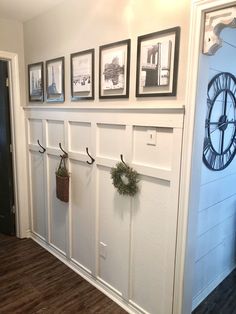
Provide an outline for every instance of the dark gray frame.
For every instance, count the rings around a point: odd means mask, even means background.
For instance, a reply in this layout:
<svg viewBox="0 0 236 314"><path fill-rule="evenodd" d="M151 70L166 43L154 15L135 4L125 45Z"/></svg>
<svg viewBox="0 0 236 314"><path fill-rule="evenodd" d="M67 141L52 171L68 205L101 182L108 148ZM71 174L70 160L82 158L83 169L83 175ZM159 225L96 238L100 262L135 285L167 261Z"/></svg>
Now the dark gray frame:
<svg viewBox="0 0 236 314"><path fill-rule="evenodd" d="M136 97L157 97L155 96L161 97L172 96L176 96L177 88L178 65L179 59L179 55L180 33L180 27L176 27L168 29L148 34L141 36L138 37L137 50L137 58L136 79ZM142 93L139 90L140 81L141 51L141 43L144 41L162 37L164 35L173 34L174 32L175 37L174 58L173 80L173 83L171 92Z"/></svg>
<svg viewBox="0 0 236 314"><path fill-rule="evenodd" d="M43 62L36 62L38 63L29 64L28 67L28 96L29 102L43 102L44 100L44 75ZM30 72L33 67L36 67L34 66L39 66L41 71L41 91L40 95L36 96L33 96L30 92L30 83L31 85L30 78Z"/></svg>
<svg viewBox="0 0 236 314"><path fill-rule="evenodd" d="M49 60L46 61L46 90L47 102L64 102L65 100L65 84L64 73L65 69L64 62L64 57L60 57L58 58L57 58ZM62 87L61 85L62 93L60 94L50 94L48 90L48 69L48 65L55 62L61 62L62 66L62 79L61 77Z"/></svg>
<svg viewBox="0 0 236 314"><path fill-rule="evenodd" d="M71 99L72 101L89 100L94 100L94 88L95 84L94 79L94 63L95 49L88 49L90 50L85 50L80 52L74 53L70 55L70 65L71 77L70 75L71 83ZM76 57L84 55L86 55L87 54L91 54L91 62L92 60L91 67L91 96L87 96L88 92L74 92L73 89L73 58Z"/></svg>
<svg viewBox="0 0 236 314"><path fill-rule="evenodd" d="M129 94L130 74L130 52L131 40L129 39L125 40L124 40L109 44L103 45L99 47L99 98L102 99L108 99L125 98L129 98ZM118 47L123 46L125 45L127 46L127 50L126 67L126 93L124 94L118 94L120 93L109 95L102 95L101 90L102 86L101 85L102 68L101 70L102 64L102 55L103 51L108 50L115 47L120 48Z"/></svg>

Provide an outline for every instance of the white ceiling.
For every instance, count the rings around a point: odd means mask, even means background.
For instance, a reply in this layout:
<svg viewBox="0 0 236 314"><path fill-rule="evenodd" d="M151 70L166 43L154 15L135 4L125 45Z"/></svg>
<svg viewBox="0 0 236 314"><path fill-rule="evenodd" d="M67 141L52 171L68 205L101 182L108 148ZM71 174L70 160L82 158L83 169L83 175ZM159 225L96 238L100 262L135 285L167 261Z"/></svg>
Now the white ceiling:
<svg viewBox="0 0 236 314"><path fill-rule="evenodd" d="M24 22L30 19L47 11L61 2L66 1L64 0L0 0L0 18L17 20L23 22Z"/></svg>

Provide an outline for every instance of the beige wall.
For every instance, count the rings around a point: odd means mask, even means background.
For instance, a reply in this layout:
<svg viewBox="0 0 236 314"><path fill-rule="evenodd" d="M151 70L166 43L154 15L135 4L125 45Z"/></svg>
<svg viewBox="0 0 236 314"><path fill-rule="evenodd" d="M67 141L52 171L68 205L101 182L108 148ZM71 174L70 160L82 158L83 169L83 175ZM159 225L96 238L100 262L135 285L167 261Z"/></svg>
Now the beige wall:
<svg viewBox="0 0 236 314"><path fill-rule="evenodd" d="M115 0L101 0L97 1L91 0L67 0L52 10L24 24L25 48L25 56L26 64L42 61L61 56L65 56L66 99L65 105L70 104L70 75L69 58L71 53L92 48L95 48L95 100L94 104L105 104L98 100L98 61L99 46L105 44L131 38L131 69L130 96L129 100L119 100L116 104L127 106L154 105L159 102L179 104L184 104L185 85L189 19L189 0L183 0L179 1L171 0L123 0L119 1ZM173 27L181 26L181 37L178 88L177 97L170 97L136 100L135 95L136 59L137 36ZM90 105L94 102L82 102L82 105ZM108 104L113 104L110 100Z"/></svg>
<svg viewBox="0 0 236 314"><path fill-rule="evenodd" d="M18 54L19 60L20 81L21 83L21 105L25 104L25 79L24 81L25 76L24 55L24 49L23 28L23 24L19 22L11 20L1 19L0 20L0 50Z"/></svg>

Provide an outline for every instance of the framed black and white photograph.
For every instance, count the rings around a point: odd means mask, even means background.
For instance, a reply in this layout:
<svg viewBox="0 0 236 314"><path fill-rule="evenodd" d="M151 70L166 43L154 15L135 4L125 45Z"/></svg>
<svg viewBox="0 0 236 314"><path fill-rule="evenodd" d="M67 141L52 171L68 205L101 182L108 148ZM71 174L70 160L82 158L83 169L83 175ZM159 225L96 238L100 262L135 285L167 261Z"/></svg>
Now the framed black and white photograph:
<svg viewBox="0 0 236 314"><path fill-rule="evenodd" d="M170 96L176 96L178 68L179 51L180 31L180 27L177 27L169 29L145 35L138 37L137 56L136 94L136 97Z"/></svg>
<svg viewBox="0 0 236 314"><path fill-rule="evenodd" d="M39 63L29 64L28 67L28 85L29 101L31 102L35 102L35 101L39 102L43 102L44 100L44 90L43 77L44 79L43 70L43 62L37 62Z"/></svg>
<svg viewBox="0 0 236 314"><path fill-rule="evenodd" d="M64 57L59 57L61 58L58 58L46 61L46 86L47 102L64 102L65 97L64 94Z"/></svg>
<svg viewBox="0 0 236 314"><path fill-rule="evenodd" d="M99 47L99 99L114 98L129 98L129 87L130 65L130 39L109 44L105 45Z"/></svg>
<svg viewBox="0 0 236 314"><path fill-rule="evenodd" d="M71 98L73 101L82 100L94 100L94 49L88 50L71 54Z"/></svg>

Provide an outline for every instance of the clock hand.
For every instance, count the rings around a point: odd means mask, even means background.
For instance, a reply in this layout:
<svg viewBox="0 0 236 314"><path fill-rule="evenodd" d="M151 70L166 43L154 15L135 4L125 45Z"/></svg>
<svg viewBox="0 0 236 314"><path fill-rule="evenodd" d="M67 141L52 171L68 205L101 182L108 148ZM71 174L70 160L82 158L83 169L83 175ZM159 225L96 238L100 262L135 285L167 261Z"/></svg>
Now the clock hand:
<svg viewBox="0 0 236 314"><path fill-rule="evenodd" d="M212 131L209 133L211 134L219 128L225 125L226 124L232 124L230 123L234 120L232 118L230 121L224 122L222 122L219 126L218 122L214 123L214 122L208 124L217 124L217 127ZM235 123L236 122L232 123L235 124Z"/></svg>

